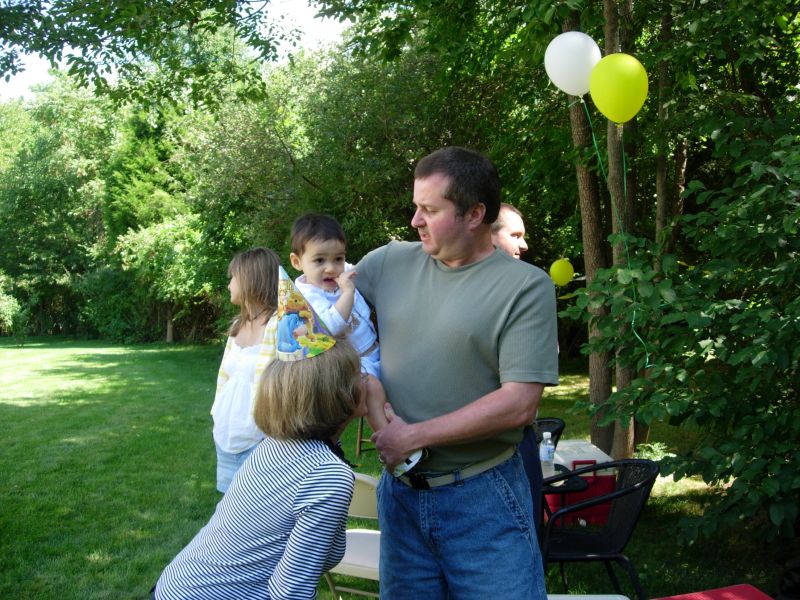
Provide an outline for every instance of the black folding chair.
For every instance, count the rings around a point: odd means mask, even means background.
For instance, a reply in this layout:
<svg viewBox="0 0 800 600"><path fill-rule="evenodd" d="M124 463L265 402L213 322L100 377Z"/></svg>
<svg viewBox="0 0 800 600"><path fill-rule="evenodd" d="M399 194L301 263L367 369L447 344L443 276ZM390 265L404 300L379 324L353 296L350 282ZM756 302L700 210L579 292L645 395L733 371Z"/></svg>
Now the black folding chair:
<svg viewBox="0 0 800 600"><path fill-rule="evenodd" d="M562 419L553 417L543 417L541 418L537 418L534 422L534 428L536 433L537 443L541 444L544 432L550 432L554 447L556 447L565 427L565 423Z"/></svg>
<svg viewBox="0 0 800 600"><path fill-rule="evenodd" d="M625 569L640 600L646 599L634 567L623 551L632 535L642 509L648 498L659 471L658 463L645 459L624 459L616 461L596 464L546 479L547 484L568 479L577 475L592 475L600 470L617 469L614 491L561 508L553 513L546 525L542 539L542 554L546 572L548 564L559 563L564 593L569 593L564 567L565 562L603 561L616 593L623 594L611 563L616 562ZM605 504L610 504L607 520L601 524L587 524L585 519L580 518L588 509Z"/></svg>

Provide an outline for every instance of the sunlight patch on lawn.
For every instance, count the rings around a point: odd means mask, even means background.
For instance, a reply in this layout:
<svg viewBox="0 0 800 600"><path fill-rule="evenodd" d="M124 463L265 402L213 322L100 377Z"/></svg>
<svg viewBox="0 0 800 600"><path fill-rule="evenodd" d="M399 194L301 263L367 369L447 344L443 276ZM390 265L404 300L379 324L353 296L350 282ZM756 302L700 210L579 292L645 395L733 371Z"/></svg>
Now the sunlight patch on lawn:
<svg viewBox="0 0 800 600"><path fill-rule="evenodd" d="M559 377L559 385L545 388L544 396L571 396L573 397L588 396L588 380L585 376L579 375L563 375Z"/></svg>
<svg viewBox="0 0 800 600"><path fill-rule="evenodd" d="M89 387L84 385L75 385L72 389L80 391L87 391L86 398L79 399L72 395L66 398L59 395L35 396L19 396L13 397L13 386L5 391L10 395L7 397L0 396L0 405L14 406L22 408L39 407L49 405L60 406L76 406L85 405L98 402L96 398L91 397L89 393ZM62 393L68 389L61 388L57 391Z"/></svg>
<svg viewBox="0 0 800 600"><path fill-rule="evenodd" d="M86 558L88 562L95 564L103 565L107 565L111 563L112 557L107 553L103 551L95 551L88 554Z"/></svg>
<svg viewBox="0 0 800 600"><path fill-rule="evenodd" d="M101 437L93 434L92 436L76 436L61 438L60 443L68 445L83 446L87 446L96 443Z"/></svg>
<svg viewBox="0 0 800 600"><path fill-rule="evenodd" d="M123 347L90 347L68 348L55 346L45 350L35 347L16 348L0 347L0 378L3 382L0 392L0 403L21 407L39 406L51 404L74 404L83 402L82 392L86 392L87 399L92 393L109 386L109 374L121 368L121 362L105 358L130 354L130 350ZM32 395L30 391L46 389L48 393Z"/></svg>
<svg viewBox="0 0 800 600"><path fill-rule="evenodd" d="M671 474L666 476L659 476L656 481L652 492L652 496L667 497L681 496L693 492L704 492L708 491L710 486L703 481L699 476L691 477L686 477L678 481L674 480Z"/></svg>

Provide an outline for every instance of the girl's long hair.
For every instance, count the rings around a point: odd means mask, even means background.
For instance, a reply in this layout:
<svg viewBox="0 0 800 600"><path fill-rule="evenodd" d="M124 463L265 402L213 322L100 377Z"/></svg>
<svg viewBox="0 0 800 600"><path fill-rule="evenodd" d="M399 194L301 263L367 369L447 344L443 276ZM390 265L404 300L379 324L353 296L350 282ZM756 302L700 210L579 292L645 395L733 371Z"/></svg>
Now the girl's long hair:
<svg viewBox="0 0 800 600"><path fill-rule="evenodd" d="M277 254L271 249L260 247L255 247L242 252L234 256L229 265L228 270L228 278L236 276L241 296L240 313L232 321L228 332L228 336L235 336L246 322L254 320L262 315L270 316L277 310L277 296L280 260Z"/></svg>

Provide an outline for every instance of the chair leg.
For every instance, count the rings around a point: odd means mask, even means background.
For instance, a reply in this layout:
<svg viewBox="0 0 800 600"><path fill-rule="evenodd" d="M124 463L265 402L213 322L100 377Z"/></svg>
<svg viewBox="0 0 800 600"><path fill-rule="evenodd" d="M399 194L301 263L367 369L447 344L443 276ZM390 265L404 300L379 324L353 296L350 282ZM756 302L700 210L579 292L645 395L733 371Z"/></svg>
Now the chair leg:
<svg viewBox="0 0 800 600"><path fill-rule="evenodd" d="M628 558L622 555L618 559L618 561L626 570L637 595L638 600L646 600L644 592L637 574L632 564Z"/></svg>
<svg viewBox="0 0 800 600"><path fill-rule="evenodd" d="M564 561L559 563L560 572L564 593L565 594L569 594L567 578L565 571L565 565Z"/></svg>
<svg viewBox="0 0 800 600"><path fill-rule="evenodd" d="M330 589L333 599L341 598L337 594L336 587L332 577L329 572L324 573L324 577Z"/></svg>
<svg viewBox="0 0 800 600"><path fill-rule="evenodd" d="M359 419L357 429L356 443L355 456L359 457L361 453L361 447L363 435L364 418L362 415Z"/></svg>
<svg viewBox="0 0 800 600"><path fill-rule="evenodd" d="M614 572L610 561L603 561L604 564L615 591L617 594L622 595L622 592L619 581Z"/></svg>

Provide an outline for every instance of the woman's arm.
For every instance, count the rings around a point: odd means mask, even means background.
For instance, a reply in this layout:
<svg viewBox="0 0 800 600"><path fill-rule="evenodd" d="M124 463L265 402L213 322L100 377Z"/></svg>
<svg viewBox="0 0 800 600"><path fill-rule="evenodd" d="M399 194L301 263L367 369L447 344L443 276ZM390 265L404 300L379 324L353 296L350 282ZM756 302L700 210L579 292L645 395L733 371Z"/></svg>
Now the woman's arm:
<svg viewBox="0 0 800 600"><path fill-rule="evenodd" d="M320 578L323 574L341 561L345 551L345 532L348 510L354 487L354 478L351 469L342 462L322 464L305 479L296 496L293 509L296 521L283 554L269 582L270 597L274 599L313 598Z"/></svg>

